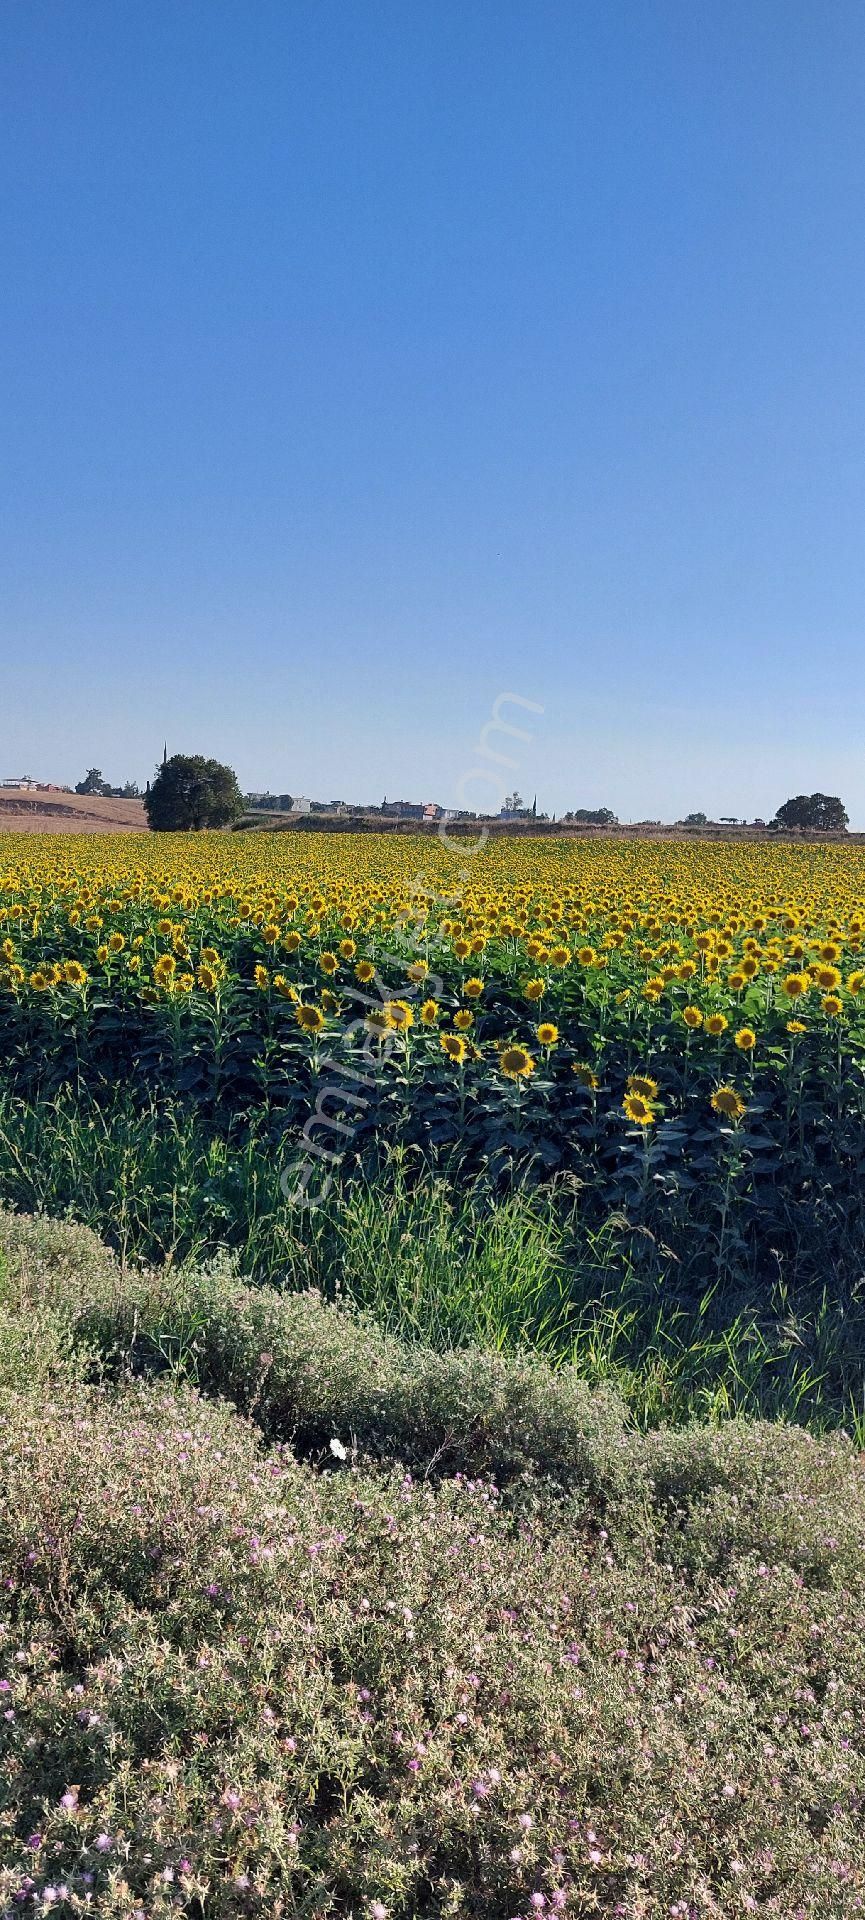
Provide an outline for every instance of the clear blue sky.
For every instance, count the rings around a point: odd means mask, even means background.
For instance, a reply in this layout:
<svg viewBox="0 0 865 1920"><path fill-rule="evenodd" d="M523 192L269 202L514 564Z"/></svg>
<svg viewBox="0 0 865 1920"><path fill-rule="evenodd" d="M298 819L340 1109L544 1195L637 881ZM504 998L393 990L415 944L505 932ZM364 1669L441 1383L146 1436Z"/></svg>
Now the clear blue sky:
<svg viewBox="0 0 865 1920"><path fill-rule="evenodd" d="M145 778L162 749L210 752L233 763L243 785L350 798L454 798L496 696L507 689L545 707L532 743L517 743L517 785L551 809L609 803L624 817L675 817L685 809L768 814L791 790L840 790L857 825L865 822L865 12L857 0L348 0L6 0L0 11L0 173L2 514L0 518L0 772L72 781L94 761L110 779Z"/></svg>

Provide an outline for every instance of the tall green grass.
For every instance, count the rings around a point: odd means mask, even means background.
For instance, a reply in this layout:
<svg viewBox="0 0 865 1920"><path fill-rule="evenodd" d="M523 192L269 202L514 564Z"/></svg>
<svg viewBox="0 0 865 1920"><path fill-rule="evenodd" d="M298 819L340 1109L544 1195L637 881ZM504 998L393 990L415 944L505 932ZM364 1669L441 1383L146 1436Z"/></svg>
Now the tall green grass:
<svg viewBox="0 0 865 1920"><path fill-rule="evenodd" d="M759 1413L825 1426L865 1424L865 1307L860 1292L828 1274L820 1286L789 1286L780 1273L771 1288L720 1283L614 1213L600 1227L583 1216L580 1192L563 1181L498 1191L482 1177L471 1183L433 1167L414 1150L393 1150L376 1162L356 1167L322 1207L310 1213L287 1205L280 1186L285 1149L267 1134L220 1138L189 1109L137 1107L121 1096L106 1105L70 1094L31 1103L0 1095L0 1201L23 1212L76 1219L110 1242L124 1264L142 1260L173 1269L185 1262L205 1264L227 1248L251 1280L352 1302L401 1340L443 1349L481 1346L504 1353L530 1349L555 1362L571 1362L586 1382L614 1384L641 1425Z"/></svg>

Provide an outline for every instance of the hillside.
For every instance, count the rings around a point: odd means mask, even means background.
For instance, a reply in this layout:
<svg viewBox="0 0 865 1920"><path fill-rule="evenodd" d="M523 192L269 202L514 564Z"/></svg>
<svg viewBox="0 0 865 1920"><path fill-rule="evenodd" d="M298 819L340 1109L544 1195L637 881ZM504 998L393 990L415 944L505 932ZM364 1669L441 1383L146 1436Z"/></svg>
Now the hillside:
<svg viewBox="0 0 865 1920"><path fill-rule="evenodd" d="M142 800L105 798L55 791L48 793L0 790L0 831L47 833L106 834L147 831L147 822Z"/></svg>

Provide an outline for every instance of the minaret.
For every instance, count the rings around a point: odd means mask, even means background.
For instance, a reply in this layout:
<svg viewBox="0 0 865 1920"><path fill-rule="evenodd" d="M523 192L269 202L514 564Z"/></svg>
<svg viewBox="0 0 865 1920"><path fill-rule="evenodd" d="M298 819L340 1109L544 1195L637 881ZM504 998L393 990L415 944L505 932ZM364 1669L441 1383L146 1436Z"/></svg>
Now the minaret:
<svg viewBox="0 0 865 1920"><path fill-rule="evenodd" d="M164 742L164 746L163 755L162 765L163 769L167 766L167 762L168 758L167 753L167 742Z"/></svg>

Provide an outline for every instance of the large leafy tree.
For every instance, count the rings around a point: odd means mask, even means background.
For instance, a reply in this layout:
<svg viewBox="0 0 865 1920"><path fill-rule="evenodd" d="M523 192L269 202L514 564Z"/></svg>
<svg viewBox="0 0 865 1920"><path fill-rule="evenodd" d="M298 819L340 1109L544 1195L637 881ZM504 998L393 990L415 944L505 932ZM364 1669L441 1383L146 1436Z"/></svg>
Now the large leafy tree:
<svg viewBox="0 0 865 1920"><path fill-rule="evenodd" d="M243 810L243 800L233 769L215 760L200 756L175 755L161 764L144 800L149 826L155 831L195 831L229 825Z"/></svg>
<svg viewBox="0 0 865 1920"><path fill-rule="evenodd" d="M804 794L792 797L779 808L776 817L778 824L787 828L801 828L815 830L844 830L848 824L848 815L839 797L816 792L809 796Z"/></svg>

